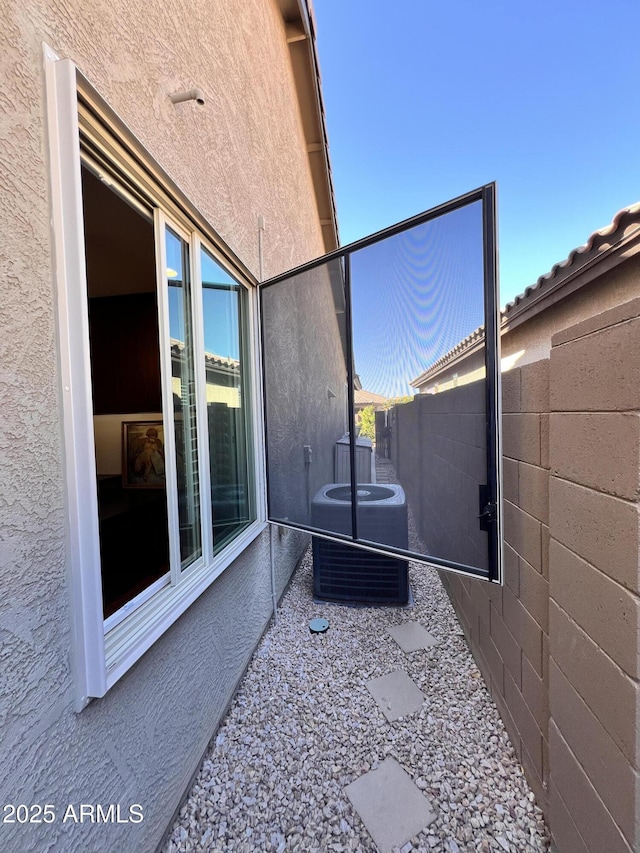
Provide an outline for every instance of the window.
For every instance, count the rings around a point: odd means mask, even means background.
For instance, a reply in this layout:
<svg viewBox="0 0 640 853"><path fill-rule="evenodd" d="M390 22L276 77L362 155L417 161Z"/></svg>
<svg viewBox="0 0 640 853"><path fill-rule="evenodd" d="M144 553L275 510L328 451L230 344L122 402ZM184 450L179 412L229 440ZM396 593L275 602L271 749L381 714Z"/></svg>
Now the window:
<svg viewBox="0 0 640 853"><path fill-rule="evenodd" d="M249 274L227 256L209 227L160 173L123 128L113 133L111 115L72 65L48 52L47 60L60 337L74 607L77 631L78 708L105 692L265 526L261 489L260 426L255 415L254 324L255 294Z"/></svg>

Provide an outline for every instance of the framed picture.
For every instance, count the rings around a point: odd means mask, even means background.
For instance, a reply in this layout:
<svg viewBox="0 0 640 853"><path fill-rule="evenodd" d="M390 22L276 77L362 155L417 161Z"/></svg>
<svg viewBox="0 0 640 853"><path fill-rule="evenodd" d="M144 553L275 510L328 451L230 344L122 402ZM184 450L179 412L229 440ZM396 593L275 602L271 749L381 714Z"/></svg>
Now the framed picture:
<svg viewBox="0 0 640 853"><path fill-rule="evenodd" d="M122 422L122 485L126 488L166 488L165 473L164 433L162 421L147 421L143 422Z"/></svg>

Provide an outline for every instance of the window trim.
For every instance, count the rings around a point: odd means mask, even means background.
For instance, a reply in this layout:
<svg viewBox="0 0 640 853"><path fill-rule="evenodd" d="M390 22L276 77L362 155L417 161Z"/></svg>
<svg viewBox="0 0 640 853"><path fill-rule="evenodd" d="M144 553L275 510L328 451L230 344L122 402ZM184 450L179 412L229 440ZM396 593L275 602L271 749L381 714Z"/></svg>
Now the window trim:
<svg viewBox="0 0 640 853"><path fill-rule="evenodd" d="M103 696L266 527L264 432L262 422L256 288L257 280L217 235L90 86L70 59L62 59L45 43L44 57L52 221L53 271L57 308L60 396L62 403L64 469L67 511L68 576L73 635L72 654L76 688L75 709L80 712L92 698ZM248 315L245 327L249 395L247 433L251 435L250 462L254 469L252 494L255 517L216 557L205 549L205 524L209 525L211 510L201 513L204 554L169 584L165 584L141 603L142 592L106 621L103 614L88 319L88 307L81 180L81 136L87 140L90 154L95 150L153 204L156 241L163 243L164 231L157 223L166 223L189 236L192 274L198 270L200 245L204 246L244 288ZM156 246L160 324L165 435L170 434L173 460L173 407L166 404L167 372L171 378L170 343L168 336L168 287L162 266L163 251ZM201 509L211 502L203 499L209 479L206 414L202 391L197 407L200 465ZM201 288L192 288L192 300L197 352L204 352L202 305L198 305ZM205 366L196 364L197 385L202 389ZM169 536L178 539L178 530L169 511Z"/></svg>

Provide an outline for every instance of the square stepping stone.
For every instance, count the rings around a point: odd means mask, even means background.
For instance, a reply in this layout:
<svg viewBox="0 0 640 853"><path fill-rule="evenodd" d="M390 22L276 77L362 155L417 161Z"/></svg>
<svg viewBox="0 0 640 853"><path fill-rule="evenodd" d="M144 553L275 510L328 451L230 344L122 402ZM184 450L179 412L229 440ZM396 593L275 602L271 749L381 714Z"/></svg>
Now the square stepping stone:
<svg viewBox="0 0 640 853"><path fill-rule="evenodd" d="M424 700L424 695L404 670L396 670L386 675L366 682L366 686L387 719L390 722L415 712L420 708Z"/></svg>
<svg viewBox="0 0 640 853"><path fill-rule="evenodd" d="M437 644L437 640L425 630L423 626L416 622L408 621L389 627L388 631L394 640L398 643L405 653L409 653L418 650L428 648Z"/></svg>
<svg viewBox="0 0 640 853"><path fill-rule="evenodd" d="M381 853L388 853L395 847L400 847L425 828L437 817L431 803L413 782L411 778L396 760L389 757L384 760L377 769L366 773L345 788L345 792L356 810Z"/></svg>

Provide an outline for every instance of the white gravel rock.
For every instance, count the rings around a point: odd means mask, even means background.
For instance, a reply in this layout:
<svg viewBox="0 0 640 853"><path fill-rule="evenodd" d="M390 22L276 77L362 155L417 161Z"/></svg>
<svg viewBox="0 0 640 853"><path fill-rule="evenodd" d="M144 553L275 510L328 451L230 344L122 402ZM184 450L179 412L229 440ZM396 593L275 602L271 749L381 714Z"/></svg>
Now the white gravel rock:
<svg viewBox="0 0 640 853"><path fill-rule="evenodd" d="M164 849L164 853L199 853L313 851L376 851L375 845L344 793L345 786L392 755L408 772L433 805L438 819L401 848L403 852L446 853L504 853L545 853L549 845L548 832L495 707L478 672L445 591L435 570L411 562L410 576L415 605L409 608L350 607L313 602L311 555L307 552L279 606L278 624L270 627L259 645L227 715L221 725ZM420 711L388 724L365 687L366 681L403 668L426 697ZM418 622L439 641L437 646L406 655L386 631L387 626L410 620ZM308 622L319 615L330 621L326 634L310 634Z"/></svg>

